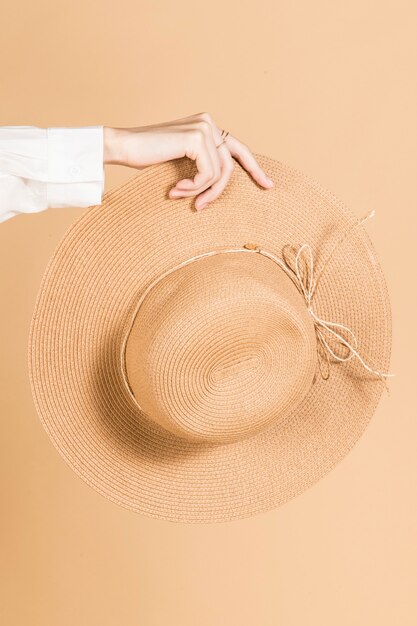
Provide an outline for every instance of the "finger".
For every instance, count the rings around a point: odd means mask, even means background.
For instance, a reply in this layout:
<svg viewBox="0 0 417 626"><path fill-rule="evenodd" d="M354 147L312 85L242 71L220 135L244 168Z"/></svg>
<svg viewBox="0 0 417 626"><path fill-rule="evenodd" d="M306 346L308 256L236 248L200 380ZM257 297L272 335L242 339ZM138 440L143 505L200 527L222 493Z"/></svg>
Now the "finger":
<svg viewBox="0 0 417 626"><path fill-rule="evenodd" d="M204 185L209 183L213 176L214 168L211 155L202 141L197 140L198 145L193 147L191 150L187 150L185 156L187 156L196 162L196 166L198 171L193 180L191 179L183 179L180 181L170 190L169 195L172 197L181 197L195 194L194 189L204 189ZM188 187L188 192L183 188Z"/></svg>
<svg viewBox="0 0 417 626"><path fill-rule="evenodd" d="M270 188L270 187L274 186L274 183L261 168L251 151L247 146L229 134L226 143L231 155L237 159L241 164L260 185Z"/></svg>
<svg viewBox="0 0 417 626"><path fill-rule="evenodd" d="M220 158L222 165L222 174L218 181L214 183L211 187L199 195L195 203L196 210L200 210L206 207L208 203L220 196L230 179L235 167L235 162L232 158L227 148L223 145L218 148Z"/></svg>
<svg viewBox="0 0 417 626"><path fill-rule="evenodd" d="M211 184L208 180L201 183L200 189L197 188L196 181L196 176L193 180L188 178L182 179L176 183L175 189L185 190L190 191L194 191L194 194L189 195L196 195L203 191L203 183L205 188L213 184L213 180L211 180ZM209 141L207 146L213 159L215 163L216 171L215 175L213 179L221 177L222 167L222 161L218 152L217 144L214 143L215 140L213 138L213 142ZM216 167L216 162L218 162L218 167ZM214 136L214 130L213 133Z"/></svg>
<svg viewBox="0 0 417 626"><path fill-rule="evenodd" d="M200 193L209 187L221 177L221 165L218 152L214 143L213 134L208 124L202 124L200 132L192 132L190 145L186 151L186 156L195 160L198 171L193 179L181 179L170 191L171 197L189 197Z"/></svg>
<svg viewBox="0 0 417 626"><path fill-rule="evenodd" d="M221 165L218 153L214 142L213 131L211 124L205 121L199 120L199 128L201 128L203 135L203 140L197 143L197 150L204 152L205 149L209 153L211 162L213 167L211 175L208 171L203 173L199 173L192 179L182 179L180 187L190 192L186 194L188 196L200 193L213 184L221 175ZM199 160L199 156L197 153L196 162L197 168L200 169Z"/></svg>

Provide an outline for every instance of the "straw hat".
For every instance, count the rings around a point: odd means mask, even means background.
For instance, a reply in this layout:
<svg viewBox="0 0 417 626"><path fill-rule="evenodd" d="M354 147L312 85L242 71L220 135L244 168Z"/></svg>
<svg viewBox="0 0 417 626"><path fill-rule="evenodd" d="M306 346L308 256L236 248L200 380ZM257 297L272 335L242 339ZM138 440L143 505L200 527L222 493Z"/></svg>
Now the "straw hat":
<svg viewBox="0 0 417 626"><path fill-rule="evenodd" d="M109 500L142 515L178 522L222 522L250 516L280 506L316 483L342 460L364 432L386 387L391 349L391 308L382 269L363 223L371 214L360 220L331 193L302 172L269 157L255 153L258 163L275 182L274 189L262 189L238 163L224 192L202 212L194 210L194 198L170 199L167 192L180 179L195 176L195 163L185 158L151 166L106 193L100 205L90 207L69 227L46 268L31 321L28 349L29 376L35 405L41 421L54 446L77 475Z"/></svg>

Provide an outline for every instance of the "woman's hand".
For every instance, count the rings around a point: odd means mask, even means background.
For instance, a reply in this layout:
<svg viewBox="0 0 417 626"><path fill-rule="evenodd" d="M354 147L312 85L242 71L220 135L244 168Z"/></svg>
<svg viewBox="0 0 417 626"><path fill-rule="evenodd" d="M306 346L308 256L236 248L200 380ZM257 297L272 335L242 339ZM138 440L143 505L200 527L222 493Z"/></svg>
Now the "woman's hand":
<svg viewBox="0 0 417 626"><path fill-rule="evenodd" d="M208 203L220 195L230 178L235 166L234 156L259 184L268 189L275 184L266 175L247 146L231 135L227 135L226 141L216 148L221 140L221 133L208 113L203 112L188 117L159 124L133 128L118 128L104 127L104 163L124 165L138 169L142 169L153 164L186 156L196 161L198 172L193 179L182 179L170 191L170 198L198 196L195 205L197 210L203 209Z"/></svg>

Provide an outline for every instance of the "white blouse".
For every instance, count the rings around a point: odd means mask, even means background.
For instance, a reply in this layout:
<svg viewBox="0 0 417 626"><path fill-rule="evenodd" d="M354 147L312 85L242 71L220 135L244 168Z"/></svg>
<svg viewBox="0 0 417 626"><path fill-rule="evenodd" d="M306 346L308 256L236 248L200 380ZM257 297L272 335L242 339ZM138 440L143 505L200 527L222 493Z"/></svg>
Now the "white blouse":
<svg viewBox="0 0 417 626"><path fill-rule="evenodd" d="M20 214L39 212L51 207L85 207L101 203L104 190L105 170L103 159L103 126L68 127L41 128L33 126L2 126L0 130L0 223Z"/></svg>

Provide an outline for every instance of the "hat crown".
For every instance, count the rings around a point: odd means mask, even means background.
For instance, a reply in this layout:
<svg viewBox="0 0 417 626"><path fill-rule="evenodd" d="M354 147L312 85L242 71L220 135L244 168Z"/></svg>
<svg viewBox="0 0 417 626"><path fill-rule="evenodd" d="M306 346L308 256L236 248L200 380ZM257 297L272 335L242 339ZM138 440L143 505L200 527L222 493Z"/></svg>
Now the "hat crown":
<svg viewBox="0 0 417 626"><path fill-rule="evenodd" d="M148 418L172 433L187 440L211 443L228 443L249 437L284 417L300 403L311 387L317 363L317 345L314 324L302 295L284 270L264 256L256 253L236 251L197 258L167 274L148 291L135 314L127 335L124 350L125 378L135 401Z"/></svg>

